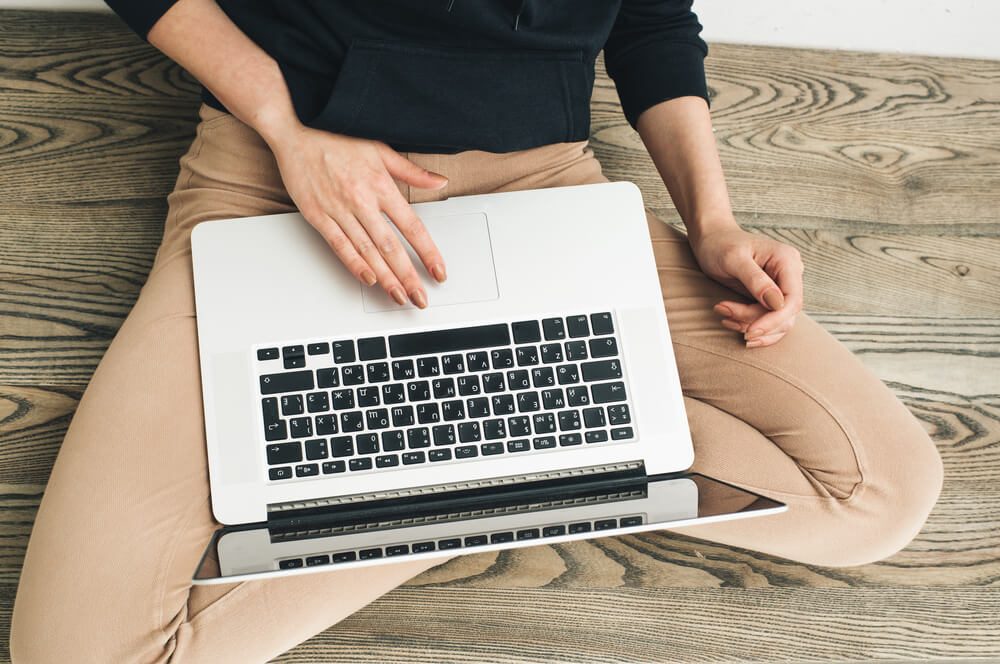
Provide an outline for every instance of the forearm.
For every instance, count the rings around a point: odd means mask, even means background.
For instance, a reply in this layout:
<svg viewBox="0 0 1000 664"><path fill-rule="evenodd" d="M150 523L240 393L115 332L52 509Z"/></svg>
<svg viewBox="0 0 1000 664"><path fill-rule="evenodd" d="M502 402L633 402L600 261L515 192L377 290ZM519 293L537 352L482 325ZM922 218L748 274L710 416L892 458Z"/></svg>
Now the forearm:
<svg viewBox="0 0 1000 664"><path fill-rule="evenodd" d="M148 34L149 42L191 73L232 113L243 122L256 129L266 141L270 142L299 123L287 87L277 63L238 28L213 0L180 0L158 20Z"/></svg>
<svg viewBox="0 0 1000 664"><path fill-rule="evenodd" d="M641 138L653 160L691 237L695 237L712 229L738 227L734 219L714 135L712 131L710 114L706 101L697 97L680 97L652 106L639 116L636 126Z"/></svg>

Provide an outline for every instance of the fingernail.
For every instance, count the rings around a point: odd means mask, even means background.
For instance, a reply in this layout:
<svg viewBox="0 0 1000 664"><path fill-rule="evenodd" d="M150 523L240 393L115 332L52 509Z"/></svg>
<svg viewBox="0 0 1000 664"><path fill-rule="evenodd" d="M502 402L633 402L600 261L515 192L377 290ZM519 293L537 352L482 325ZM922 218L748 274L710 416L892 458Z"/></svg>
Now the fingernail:
<svg viewBox="0 0 1000 664"><path fill-rule="evenodd" d="M756 338L763 334L763 330L759 328L754 329L750 330L746 337L748 340Z"/></svg>
<svg viewBox="0 0 1000 664"><path fill-rule="evenodd" d="M426 295L422 289L418 289L413 293L411 297L415 304L421 309L426 308L427 302Z"/></svg>
<svg viewBox="0 0 1000 664"><path fill-rule="evenodd" d="M718 304L714 308L717 312L727 317L733 317L733 313L731 309L724 305Z"/></svg>
<svg viewBox="0 0 1000 664"><path fill-rule="evenodd" d="M445 281L446 277L445 270L441 264L434 264L431 268L431 272L435 279L440 283Z"/></svg>
<svg viewBox="0 0 1000 664"><path fill-rule="evenodd" d="M761 346L763 342L758 340L759 341L750 341L746 343L746 348L751 348Z"/></svg>
<svg viewBox="0 0 1000 664"><path fill-rule="evenodd" d="M773 310L777 310L783 307L784 301L782 293L777 288L772 288L763 293L763 298L766 304Z"/></svg>
<svg viewBox="0 0 1000 664"><path fill-rule="evenodd" d="M401 287L393 287L390 291L392 297L398 304L403 305L406 303L406 298L404 292Z"/></svg>
<svg viewBox="0 0 1000 664"><path fill-rule="evenodd" d="M375 275L372 271L368 270L364 270L361 275L364 282L369 286L373 286L377 280Z"/></svg>

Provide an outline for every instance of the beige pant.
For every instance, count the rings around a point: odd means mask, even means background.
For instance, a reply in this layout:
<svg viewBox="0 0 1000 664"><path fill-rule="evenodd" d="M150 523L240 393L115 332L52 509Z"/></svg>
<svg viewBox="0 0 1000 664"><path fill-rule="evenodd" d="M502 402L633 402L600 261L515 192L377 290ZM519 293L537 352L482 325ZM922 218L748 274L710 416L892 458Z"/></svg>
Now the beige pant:
<svg viewBox="0 0 1000 664"><path fill-rule="evenodd" d="M203 430L189 238L192 227L205 220L292 211L270 151L254 131L231 116L203 107L197 136L183 159L156 261L137 302L96 371L63 442L32 532L13 615L11 646L14 662L247 662L268 660L337 622L442 559L218 586L191 587L191 575L213 529ZM697 266L684 235L651 217L649 226L696 451L695 470L788 502L786 514L682 529L686 534L816 565L839 566L872 562L900 550L916 535L937 498L943 477L940 459L925 430L889 389L841 344L805 314L775 346L746 350L740 335L720 326L711 306L719 300L742 297L706 277ZM600 166L585 143L562 143L510 154L405 155L417 163L450 179L442 191L403 190L411 202L468 194L605 181Z"/></svg>

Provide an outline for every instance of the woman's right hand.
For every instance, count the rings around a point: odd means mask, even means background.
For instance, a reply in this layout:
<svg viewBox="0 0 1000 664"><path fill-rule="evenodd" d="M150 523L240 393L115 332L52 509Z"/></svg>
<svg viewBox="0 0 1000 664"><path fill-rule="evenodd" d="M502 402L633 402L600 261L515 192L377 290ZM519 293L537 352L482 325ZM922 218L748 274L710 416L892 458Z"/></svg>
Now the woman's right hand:
<svg viewBox="0 0 1000 664"><path fill-rule="evenodd" d="M407 295L418 308L427 307L427 297L413 263L389 223L393 223L414 249L428 272L440 283L446 279L444 260L424 225L400 192L394 180L400 180L418 188L438 189L448 184L445 177L419 167L382 142L351 137L311 128L296 123L276 136L268 136L268 142L275 156L284 185L302 215L322 236L353 275L368 286L379 284L400 305L405 304Z"/></svg>

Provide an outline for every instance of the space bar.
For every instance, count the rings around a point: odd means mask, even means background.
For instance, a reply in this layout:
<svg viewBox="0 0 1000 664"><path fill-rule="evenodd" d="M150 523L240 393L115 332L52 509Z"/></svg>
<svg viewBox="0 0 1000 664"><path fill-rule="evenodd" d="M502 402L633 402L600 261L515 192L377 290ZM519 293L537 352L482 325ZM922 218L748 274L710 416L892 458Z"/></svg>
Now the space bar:
<svg viewBox="0 0 1000 664"><path fill-rule="evenodd" d="M495 324L403 334L388 336L391 357L403 357L416 355L505 346L510 344L510 336L508 324Z"/></svg>

